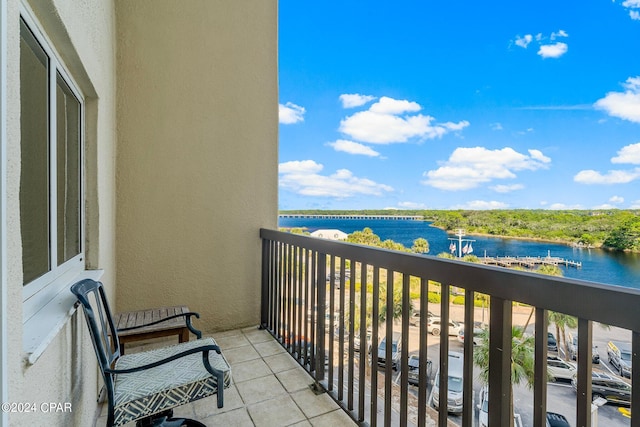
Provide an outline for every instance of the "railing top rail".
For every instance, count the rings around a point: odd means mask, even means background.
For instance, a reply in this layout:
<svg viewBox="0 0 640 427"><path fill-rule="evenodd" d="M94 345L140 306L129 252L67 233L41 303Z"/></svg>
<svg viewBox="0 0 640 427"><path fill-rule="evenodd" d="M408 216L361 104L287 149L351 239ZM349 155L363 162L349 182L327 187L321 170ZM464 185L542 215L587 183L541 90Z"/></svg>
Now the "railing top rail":
<svg viewBox="0 0 640 427"><path fill-rule="evenodd" d="M640 306L640 289L638 289L545 275L434 257L388 250L349 243L316 238L268 229L260 229L261 238L280 242L394 271L460 287L482 293L498 296L506 300L517 301L537 307L572 315L606 324L640 332L640 316L633 315Z"/></svg>

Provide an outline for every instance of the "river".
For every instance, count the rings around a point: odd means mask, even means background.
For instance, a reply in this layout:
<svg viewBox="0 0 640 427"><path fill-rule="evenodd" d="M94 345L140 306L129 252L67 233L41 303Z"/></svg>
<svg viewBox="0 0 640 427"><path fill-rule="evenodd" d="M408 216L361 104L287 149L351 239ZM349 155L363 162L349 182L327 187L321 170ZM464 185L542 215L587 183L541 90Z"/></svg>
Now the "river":
<svg viewBox="0 0 640 427"><path fill-rule="evenodd" d="M468 235L464 238L475 240L472 244L474 254L478 256L548 256L559 257L581 262L582 268L562 267L564 277L640 289L640 254L611 252L598 249L575 248L568 245L526 240ZM383 240L390 239L411 249L414 239L422 237L429 242L430 250L428 255L437 255L443 252L449 252L450 238L457 238L442 230L431 226L429 222L409 220L359 219L289 218L279 218L279 227L305 227L311 232L320 229L338 229L348 234L368 227Z"/></svg>

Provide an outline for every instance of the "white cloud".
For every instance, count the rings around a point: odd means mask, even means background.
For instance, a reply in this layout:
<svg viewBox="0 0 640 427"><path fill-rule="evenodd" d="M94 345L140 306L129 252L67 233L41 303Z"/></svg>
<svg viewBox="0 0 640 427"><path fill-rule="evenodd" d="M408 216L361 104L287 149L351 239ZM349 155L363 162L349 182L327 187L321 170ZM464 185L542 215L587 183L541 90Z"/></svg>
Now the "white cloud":
<svg viewBox="0 0 640 427"><path fill-rule="evenodd" d="M319 164L312 160L305 160L303 161L291 161L279 164L279 173L284 174L311 174L319 172L323 169L323 165Z"/></svg>
<svg viewBox="0 0 640 427"><path fill-rule="evenodd" d="M618 156L612 158L610 162L615 163L640 164L640 141L639 143L631 144L624 147L617 152Z"/></svg>
<svg viewBox="0 0 640 427"><path fill-rule="evenodd" d="M624 184L640 179L640 168L636 168L635 170L611 170L604 174L594 170L583 170L574 176L574 181L583 184L602 184L606 185L617 184Z"/></svg>
<svg viewBox="0 0 640 427"><path fill-rule="evenodd" d="M510 185L497 185L490 187L489 188L494 191L500 193L508 193L510 192L519 190L524 189L524 185L520 184L514 184Z"/></svg>
<svg viewBox="0 0 640 427"><path fill-rule="evenodd" d="M515 44L523 48L527 48L527 47L531 42L533 38L531 34L526 34L524 37L516 36Z"/></svg>
<svg viewBox="0 0 640 427"><path fill-rule="evenodd" d="M421 106L417 103L405 100L397 100L387 97L381 97L379 101L370 106L369 110L358 112L341 120L339 130L343 133L358 141L378 144L401 143L406 142L413 137L421 140L438 138L450 132L459 131L470 125L468 121L461 121L457 123L449 122L438 124L433 124L434 118L420 114L410 114L421 110Z"/></svg>
<svg viewBox="0 0 640 427"><path fill-rule="evenodd" d="M557 33L553 31L550 37L551 40L554 40L559 37L569 37L569 36L567 32L563 30L559 30Z"/></svg>
<svg viewBox="0 0 640 427"><path fill-rule="evenodd" d="M543 58L558 58L563 55L568 51L568 46L566 43L559 42L549 45L541 45L537 53Z"/></svg>
<svg viewBox="0 0 640 427"><path fill-rule="evenodd" d="M326 144L332 147L337 151L349 153L349 154L362 155L373 157L377 157L381 155L376 151L365 145L356 142L345 140L336 140L338 141L328 143Z"/></svg>
<svg viewBox="0 0 640 427"><path fill-rule="evenodd" d="M635 200L637 201L632 202L631 206L628 208L633 209L640 209L640 200Z"/></svg>
<svg viewBox="0 0 640 427"><path fill-rule="evenodd" d="M426 205L424 203L410 202L399 202L397 206L401 209L420 209L425 208Z"/></svg>
<svg viewBox="0 0 640 427"><path fill-rule="evenodd" d="M494 123L490 125L492 130L499 131L499 130L503 130L503 125L502 127L501 123Z"/></svg>
<svg viewBox="0 0 640 427"><path fill-rule="evenodd" d="M375 103L371 106L369 111L376 113L383 114L397 115L406 112L413 112L420 111L421 107L418 103L410 101L404 100L397 100L392 98L386 97L381 97L379 101Z"/></svg>
<svg viewBox="0 0 640 427"><path fill-rule="evenodd" d="M593 206L592 209L599 210L607 210L616 209L616 207L610 204L608 204L604 203L606 204L597 205Z"/></svg>
<svg viewBox="0 0 640 427"><path fill-rule="evenodd" d="M384 184L380 184L366 178L358 178L350 171L342 168L331 175L319 175L324 166L312 160L293 161L280 164L279 171L280 175L279 180L280 187L300 195L318 197L330 197L342 199L360 195L380 196L385 192L393 191L392 187Z"/></svg>
<svg viewBox="0 0 640 427"><path fill-rule="evenodd" d="M284 124L293 124L304 121L304 115L306 111L303 107L297 105L290 102L285 103L287 104L279 104L279 123Z"/></svg>
<svg viewBox="0 0 640 427"><path fill-rule="evenodd" d="M338 98L342 101L343 108L352 108L356 107L361 106L377 98L369 95L353 94L343 94Z"/></svg>
<svg viewBox="0 0 640 427"><path fill-rule="evenodd" d="M563 203L554 203L549 206L548 209L553 210L579 210L583 209L582 205L578 204L574 205L567 205Z"/></svg>
<svg viewBox="0 0 640 427"><path fill-rule="evenodd" d="M516 178L515 171L526 170L535 170L548 167L546 166L552 161L538 150L529 150L529 155L519 153L509 147L497 150L492 150L483 147L457 148L443 165L435 170L428 171L423 174L427 179L422 182L423 184L444 190L454 191L471 189L496 179L511 179Z"/></svg>
<svg viewBox="0 0 640 427"><path fill-rule="evenodd" d="M640 0L627 0L623 2L622 1L622 6L629 10L629 15L632 20L640 20L640 12L632 9L639 9L640 7Z"/></svg>
<svg viewBox="0 0 640 427"><path fill-rule="evenodd" d="M609 115L631 121L636 123L640 123L640 76L629 77L623 86L626 90L623 92L608 92L605 97L599 100L594 104L596 108L605 110Z"/></svg>
<svg viewBox="0 0 640 427"><path fill-rule="evenodd" d="M457 205L450 208L453 209L476 210L489 210L504 209L510 207L507 203L495 201L489 201L476 200L467 202L463 205Z"/></svg>
<svg viewBox="0 0 640 427"><path fill-rule="evenodd" d="M535 40L539 47L537 54L544 58L558 58L565 54L568 50L568 45L562 42L548 43L556 41L559 38L568 38L569 36L565 30L560 29L556 32L552 32L549 36L545 36L541 33L539 33L534 36L528 34L522 37L518 36L517 35L514 43L518 46L525 48Z"/></svg>
<svg viewBox="0 0 640 427"><path fill-rule="evenodd" d="M617 204L624 203L624 198L620 196L612 196L609 200L609 202Z"/></svg>

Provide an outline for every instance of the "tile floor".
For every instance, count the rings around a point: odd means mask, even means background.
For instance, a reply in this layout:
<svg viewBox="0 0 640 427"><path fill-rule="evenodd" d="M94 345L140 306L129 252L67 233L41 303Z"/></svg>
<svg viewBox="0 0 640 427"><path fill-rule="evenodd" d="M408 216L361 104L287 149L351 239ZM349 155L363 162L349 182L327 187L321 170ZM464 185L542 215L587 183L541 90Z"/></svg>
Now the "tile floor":
<svg viewBox="0 0 640 427"><path fill-rule="evenodd" d="M197 420L209 426L258 427L310 426L319 427L353 426L357 425L327 394L315 395L308 386L314 381L295 360L265 331L253 327L244 329L217 333L211 335L220 346L232 369L233 384L224 392L224 408L217 409L215 396L197 401L174 410L174 416L181 416ZM128 352L143 350L156 346L169 344L165 341L127 348ZM96 420L95 427L106 426L106 405L103 405L100 416ZM135 423L129 423L124 427L135 427Z"/></svg>

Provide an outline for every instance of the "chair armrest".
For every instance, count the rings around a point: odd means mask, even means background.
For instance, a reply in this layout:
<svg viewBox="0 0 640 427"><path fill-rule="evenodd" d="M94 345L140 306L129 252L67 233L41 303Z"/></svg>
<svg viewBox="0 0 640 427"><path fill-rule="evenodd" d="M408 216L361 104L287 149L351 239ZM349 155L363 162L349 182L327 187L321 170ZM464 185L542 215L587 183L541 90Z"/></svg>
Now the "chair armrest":
<svg viewBox="0 0 640 427"><path fill-rule="evenodd" d="M166 321L181 317L185 317L186 326L190 331L196 335L197 339L202 339L202 332L194 328L191 322L191 317L194 316L199 319L200 317L199 313L195 312L186 312L166 317L160 320L148 323L141 325L123 328L118 329L117 332L121 332L133 330L146 327L153 325L159 324Z"/></svg>
<svg viewBox="0 0 640 427"><path fill-rule="evenodd" d="M169 357L147 364L125 369L114 369L108 368L104 370L106 373L115 374L124 374L137 372L157 367L189 355L199 353L203 353L203 358L207 358L207 363L204 365L208 364L208 355L210 351L214 351L219 354L222 354L218 345L205 345L180 352ZM215 368L211 367L212 370L219 371Z"/></svg>

